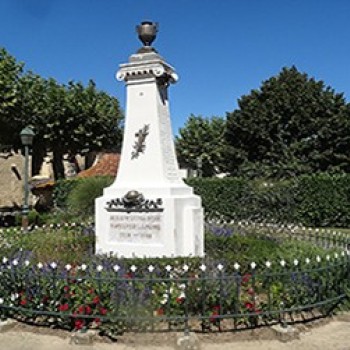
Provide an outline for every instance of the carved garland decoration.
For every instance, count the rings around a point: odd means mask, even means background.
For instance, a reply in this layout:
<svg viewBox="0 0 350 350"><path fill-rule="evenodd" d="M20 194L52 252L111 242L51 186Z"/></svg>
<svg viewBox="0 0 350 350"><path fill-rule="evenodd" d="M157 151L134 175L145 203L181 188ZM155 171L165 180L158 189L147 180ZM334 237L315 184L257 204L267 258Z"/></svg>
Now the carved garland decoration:
<svg viewBox="0 0 350 350"><path fill-rule="evenodd" d="M134 145L133 146L134 151L133 149L131 156L131 160L132 159L138 158L139 154L144 152L146 146L145 141L149 133L149 124L146 124L146 125L136 133L135 134L136 140Z"/></svg>
<svg viewBox="0 0 350 350"><path fill-rule="evenodd" d="M162 198L158 198L154 200L145 199L142 193L137 191L133 190L126 193L124 197L120 198L113 199L107 202L107 206L105 209L109 212L128 212L126 213L135 212L161 212L165 209L160 207L163 203Z"/></svg>

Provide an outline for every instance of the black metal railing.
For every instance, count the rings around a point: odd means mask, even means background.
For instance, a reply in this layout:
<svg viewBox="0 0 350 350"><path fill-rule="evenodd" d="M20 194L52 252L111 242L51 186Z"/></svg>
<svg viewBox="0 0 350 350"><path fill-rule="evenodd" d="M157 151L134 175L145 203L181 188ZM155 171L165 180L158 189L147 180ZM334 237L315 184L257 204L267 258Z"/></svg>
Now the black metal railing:
<svg viewBox="0 0 350 350"><path fill-rule="evenodd" d="M107 332L122 332L126 330L154 330L158 329L213 330L237 329L277 323L286 324L329 314L347 297L346 293L349 286L349 256L343 252L322 257L310 257L303 261L280 261L266 262L263 267L252 263L243 273L238 263L228 267L221 264L214 266L203 262L198 266L177 265L137 267L121 263L112 265L107 260L101 264L58 267L55 263L33 265L29 262L20 258L9 260L4 259L0 267L0 307L3 317L13 317L40 324L50 324L69 329L81 329L95 327Z"/></svg>

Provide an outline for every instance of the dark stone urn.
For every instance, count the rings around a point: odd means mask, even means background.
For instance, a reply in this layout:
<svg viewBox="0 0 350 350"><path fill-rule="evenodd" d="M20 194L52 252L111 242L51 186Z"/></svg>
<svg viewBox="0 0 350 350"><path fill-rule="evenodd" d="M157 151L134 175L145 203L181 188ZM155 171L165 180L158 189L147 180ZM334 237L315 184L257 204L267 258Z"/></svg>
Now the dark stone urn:
<svg viewBox="0 0 350 350"><path fill-rule="evenodd" d="M140 39L144 46L149 47L155 39L158 31L158 24L154 22L148 21L143 21L140 25L136 26L136 28L138 35L139 39Z"/></svg>

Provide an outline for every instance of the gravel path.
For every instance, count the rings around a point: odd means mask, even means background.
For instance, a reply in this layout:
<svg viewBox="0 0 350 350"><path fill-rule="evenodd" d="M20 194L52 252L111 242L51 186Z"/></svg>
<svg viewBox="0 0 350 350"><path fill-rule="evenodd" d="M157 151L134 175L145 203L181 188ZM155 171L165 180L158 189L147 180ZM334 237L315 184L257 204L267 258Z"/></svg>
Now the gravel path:
<svg viewBox="0 0 350 350"><path fill-rule="evenodd" d="M260 340L238 341L234 339L235 335L231 333L222 338L220 334L212 334L201 337L201 350L288 350L346 350L350 350L350 322L333 321L325 325L317 327L300 334L300 339L294 340L287 343L283 343L277 340ZM51 334L44 334L26 330L20 328L16 328L0 334L0 350L71 350L75 349L106 350L131 350L135 349L140 350L174 350L174 343L175 335L170 336L164 335L156 340L157 336L153 336L157 345L152 345L152 335L148 335L138 334L116 343L105 343L95 342L94 345L86 346L71 344L68 334L58 336ZM143 344L143 339L147 339L146 344ZM248 337L254 339L253 334ZM233 341L227 341L230 337Z"/></svg>

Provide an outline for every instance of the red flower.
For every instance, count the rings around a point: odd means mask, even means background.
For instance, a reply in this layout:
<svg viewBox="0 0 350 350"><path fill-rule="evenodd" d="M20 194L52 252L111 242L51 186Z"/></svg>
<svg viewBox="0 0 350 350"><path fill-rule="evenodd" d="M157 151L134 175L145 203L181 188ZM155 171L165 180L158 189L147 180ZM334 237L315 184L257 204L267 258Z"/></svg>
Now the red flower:
<svg viewBox="0 0 350 350"><path fill-rule="evenodd" d="M102 315L106 315L107 313L107 309L102 307L100 309L100 314Z"/></svg>
<svg viewBox="0 0 350 350"><path fill-rule="evenodd" d="M85 309L86 314L91 314L92 310L90 306L86 306Z"/></svg>
<svg viewBox="0 0 350 350"><path fill-rule="evenodd" d="M63 304L59 305L58 309L60 310L58 311L66 311L70 308L69 307L68 303Z"/></svg>
<svg viewBox="0 0 350 350"><path fill-rule="evenodd" d="M100 325L101 321L100 318L95 318L94 321L97 325Z"/></svg>
<svg viewBox="0 0 350 350"><path fill-rule="evenodd" d="M64 288L63 288L65 292L68 292L70 288L68 287L70 286L64 286Z"/></svg>
<svg viewBox="0 0 350 350"><path fill-rule="evenodd" d="M157 315L162 316L160 315L164 315L164 309L162 308L160 308L156 310Z"/></svg>
<svg viewBox="0 0 350 350"><path fill-rule="evenodd" d="M213 307L213 310L216 311L220 310L220 306L217 305Z"/></svg>
<svg viewBox="0 0 350 350"><path fill-rule="evenodd" d="M79 314L84 314L85 310L85 306L84 305L80 305L82 306L79 306L77 310Z"/></svg>
<svg viewBox="0 0 350 350"><path fill-rule="evenodd" d="M254 289L252 288L248 288L247 292L249 295L253 295L254 293Z"/></svg>
<svg viewBox="0 0 350 350"><path fill-rule="evenodd" d="M126 274L125 273L124 278L129 279L133 278L132 272L131 274L130 272Z"/></svg>
<svg viewBox="0 0 350 350"><path fill-rule="evenodd" d="M251 310L255 309L254 308L254 307L253 303L249 302L246 302L245 305L246 309Z"/></svg>
<svg viewBox="0 0 350 350"><path fill-rule="evenodd" d="M95 304L98 304L100 300L99 296L95 296L93 300L94 305Z"/></svg>
<svg viewBox="0 0 350 350"><path fill-rule="evenodd" d="M184 298L182 297L178 297L177 296L176 301L178 304L182 304L184 302Z"/></svg>
<svg viewBox="0 0 350 350"><path fill-rule="evenodd" d="M23 306L27 304L27 300L26 299L22 299L20 302L20 306L21 305Z"/></svg>
<svg viewBox="0 0 350 350"><path fill-rule="evenodd" d="M242 284L244 284L248 283L251 277L251 274L245 274L244 276L243 274L242 280Z"/></svg>
<svg viewBox="0 0 350 350"><path fill-rule="evenodd" d="M88 290L89 295L90 294L93 294L94 293L94 289L92 288Z"/></svg>
<svg viewBox="0 0 350 350"><path fill-rule="evenodd" d="M74 324L74 328L78 330L82 329L84 325L84 321L80 319L76 319L78 320L75 320Z"/></svg>

